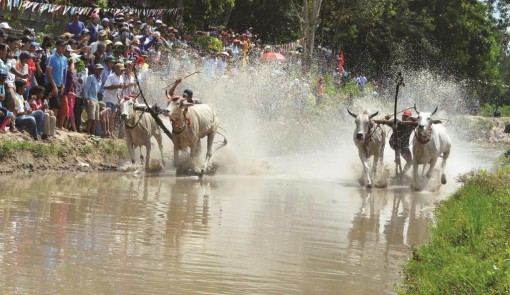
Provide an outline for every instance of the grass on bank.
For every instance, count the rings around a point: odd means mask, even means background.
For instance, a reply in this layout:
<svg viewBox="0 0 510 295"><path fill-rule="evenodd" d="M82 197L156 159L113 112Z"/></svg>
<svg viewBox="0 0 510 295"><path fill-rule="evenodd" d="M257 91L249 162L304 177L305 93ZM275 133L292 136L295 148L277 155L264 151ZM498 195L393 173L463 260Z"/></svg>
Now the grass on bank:
<svg viewBox="0 0 510 295"><path fill-rule="evenodd" d="M0 160L14 155L18 152L23 151L31 152L36 157L43 157L45 158L51 155L62 155L67 152L71 152L61 145L52 143L50 144L41 143L29 140L20 141L9 139L0 141ZM127 154L127 148L125 144L112 141L101 140L99 142L86 145L80 148L79 151L84 154L90 154L97 151L98 152L113 155L123 155Z"/></svg>
<svg viewBox="0 0 510 295"><path fill-rule="evenodd" d="M413 250L411 259L405 264L403 281L399 291L400 294L510 294L510 166L507 166L492 174L485 171L471 173L462 177L463 187L447 200L441 203L436 210L436 217L437 223L432 230L432 236L430 242Z"/></svg>

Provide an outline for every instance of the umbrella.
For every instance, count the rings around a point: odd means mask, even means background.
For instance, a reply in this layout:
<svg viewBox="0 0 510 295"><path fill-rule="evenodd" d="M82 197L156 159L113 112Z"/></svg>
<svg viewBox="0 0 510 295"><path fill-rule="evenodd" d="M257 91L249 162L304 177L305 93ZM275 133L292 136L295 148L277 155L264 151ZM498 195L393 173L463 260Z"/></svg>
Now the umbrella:
<svg viewBox="0 0 510 295"><path fill-rule="evenodd" d="M267 52L263 54L261 58L261 61L268 60L281 61L285 61L286 59L287 58L283 55L279 53L273 52Z"/></svg>

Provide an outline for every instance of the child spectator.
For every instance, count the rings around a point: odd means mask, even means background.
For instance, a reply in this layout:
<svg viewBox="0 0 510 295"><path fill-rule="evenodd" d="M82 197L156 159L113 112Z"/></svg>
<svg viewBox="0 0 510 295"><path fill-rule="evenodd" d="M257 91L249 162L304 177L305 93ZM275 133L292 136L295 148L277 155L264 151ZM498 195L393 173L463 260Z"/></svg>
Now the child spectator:
<svg viewBox="0 0 510 295"><path fill-rule="evenodd" d="M42 139L45 140L52 136L52 138L55 134L56 124L56 118L54 115L53 111L49 110L48 105L48 101L44 99L44 93L45 89L41 86L35 86L30 89L29 96L29 100L30 106L32 111L40 110L44 112L43 121L43 132Z"/></svg>

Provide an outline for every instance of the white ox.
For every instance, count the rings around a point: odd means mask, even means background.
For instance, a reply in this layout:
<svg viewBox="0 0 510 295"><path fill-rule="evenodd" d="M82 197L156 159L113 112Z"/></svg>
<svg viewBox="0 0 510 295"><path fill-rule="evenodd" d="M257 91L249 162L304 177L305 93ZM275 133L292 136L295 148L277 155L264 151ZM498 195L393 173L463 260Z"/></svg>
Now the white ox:
<svg viewBox="0 0 510 295"><path fill-rule="evenodd" d="M441 171L441 183L446 184L446 178L444 170L448 156L449 157L451 146L451 140L440 120L434 120L431 118L437 111L437 106L432 113L419 112L415 105L415 109L418 115L416 121L417 129L416 127L413 143L413 172L414 182L417 183L418 175L418 166L422 164L424 165L424 170L426 163L430 165L425 177L430 178L438 158L442 156Z"/></svg>
<svg viewBox="0 0 510 295"><path fill-rule="evenodd" d="M367 188L372 188L372 181L370 175L370 171L368 163L369 158L373 156L374 157L372 171L376 172L379 161L383 161L384 148L386 135L382 128L378 128L372 120L378 113L370 114L368 110L365 110L362 114L357 115L348 110L348 113L355 118L356 127L354 131L353 138L355 144L358 150L359 157L363 166L365 184Z"/></svg>
<svg viewBox="0 0 510 295"><path fill-rule="evenodd" d="M172 125L172 131L174 147L174 165L177 166L177 162L180 150L190 147L190 155L194 163L199 155L200 151L200 140L207 136L207 149L205 162L203 167L200 172L200 176L202 176L212 155L212 147L215 135L219 124L219 120L215 111L209 104L195 104L188 102L184 97L170 101L167 110L167 114L170 118Z"/></svg>
<svg viewBox="0 0 510 295"><path fill-rule="evenodd" d="M146 109L145 105L137 105L132 97L126 97L123 99L119 99L121 113L121 117L124 123L126 145L129 151L132 163L135 164L135 159L134 148L137 147L145 146L146 150L145 165L147 170L149 166L151 147L151 138L155 137L159 147L161 155L161 160L164 167L165 164L163 158L162 135L156 122L149 112L137 110L140 109ZM144 157L141 154L142 162Z"/></svg>

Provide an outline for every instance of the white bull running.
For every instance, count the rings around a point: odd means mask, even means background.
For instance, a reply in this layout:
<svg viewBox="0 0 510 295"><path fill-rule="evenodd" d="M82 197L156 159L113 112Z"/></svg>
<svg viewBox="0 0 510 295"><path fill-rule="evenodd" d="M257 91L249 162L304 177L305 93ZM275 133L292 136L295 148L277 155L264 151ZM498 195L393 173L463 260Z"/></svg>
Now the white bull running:
<svg viewBox="0 0 510 295"><path fill-rule="evenodd" d="M152 137L156 138L160 151L162 164L165 165L163 156L162 135L156 122L149 112L145 112L137 110L137 105L132 97L126 97L123 99L119 99L121 113L121 117L124 123L126 145L129 151L132 163L135 164L135 159L134 148L137 147L145 146L146 150L145 165L147 170L149 166L151 147L151 139ZM143 162L143 156L139 155L142 159Z"/></svg>
<svg viewBox="0 0 510 295"><path fill-rule="evenodd" d="M373 184L370 174L370 169L368 161L373 155L372 171L375 175L379 162L383 162L383 158L386 134L382 128L378 128L372 120L379 112L376 112L372 114L366 109L362 114L357 115L348 110L348 113L355 118L356 127L354 131L353 138L355 144L358 150L359 157L363 166L364 182L367 188L372 188Z"/></svg>
<svg viewBox="0 0 510 295"><path fill-rule="evenodd" d="M425 175L429 179L439 157L442 157L441 170L441 183L446 185L446 177L444 173L445 165L450 153L451 145L451 140L444 126L439 120L433 120L432 117L437 111L437 106L432 113L420 112L417 110L415 105L414 107L418 115L416 122L417 127L415 131L415 135L413 141L413 178L416 185L418 178L418 171L419 165L424 165L424 170L426 163L430 165Z"/></svg>
<svg viewBox="0 0 510 295"><path fill-rule="evenodd" d="M172 125L172 131L174 147L174 165L177 166L179 151L183 149L190 148L190 155L194 163L200 153L200 140L207 136L207 149L205 162L203 167L200 172L194 171L202 176L212 156L212 149L214 138L217 132L219 121L217 114L211 105L205 104L194 104L183 98L170 101L167 110L167 114L170 118Z"/></svg>

